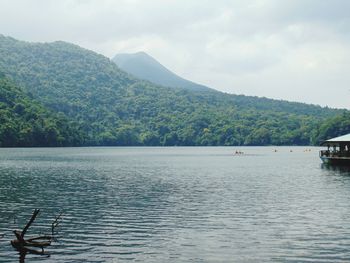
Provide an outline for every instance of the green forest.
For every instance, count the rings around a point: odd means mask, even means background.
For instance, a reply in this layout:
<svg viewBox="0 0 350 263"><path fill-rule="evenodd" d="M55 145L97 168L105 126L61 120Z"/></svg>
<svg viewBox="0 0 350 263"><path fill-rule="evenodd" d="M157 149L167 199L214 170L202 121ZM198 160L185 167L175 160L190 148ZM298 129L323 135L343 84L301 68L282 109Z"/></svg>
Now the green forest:
<svg viewBox="0 0 350 263"><path fill-rule="evenodd" d="M0 73L0 146L4 147L27 146L73 146L82 144L83 136L76 127L74 123L70 121L62 114L57 114L50 111L24 94L22 90L17 87L10 81L6 79L4 75Z"/></svg>
<svg viewBox="0 0 350 263"><path fill-rule="evenodd" d="M121 70L106 57L72 44L63 42L43 43L28 43L0 35L0 71L2 72L0 84L0 146L161 146L276 145L316 145L324 139L343 133L350 132L349 111L330 109L314 105L238 95L227 94L213 90L203 91L194 91L183 88L172 88L159 86L149 82L139 80Z"/></svg>

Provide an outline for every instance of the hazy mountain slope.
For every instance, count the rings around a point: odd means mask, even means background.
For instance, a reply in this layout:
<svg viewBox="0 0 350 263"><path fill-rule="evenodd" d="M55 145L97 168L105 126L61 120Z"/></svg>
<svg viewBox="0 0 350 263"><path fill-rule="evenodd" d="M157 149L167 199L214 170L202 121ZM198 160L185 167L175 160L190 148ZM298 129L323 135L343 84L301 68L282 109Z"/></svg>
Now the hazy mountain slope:
<svg viewBox="0 0 350 263"><path fill-rule="evenodd" d="M80 131L87 138L85 145L257 145L280 144L307 144L314 143L320 125L326 118L335 116L341 111L322 108L317 106L252 97L230 95L211 90L192 91L184 88L169 88L155 85L149 82L138 80L123 72L110 60L93 52L68 43L61 42L47 43L29 43L2 36L0 36L0 69L35 98L48 107L67 116L79 123Z"/></svg>
<svg viewBox="0 0 350 263"><path fill-rule="evenodd" d="M209 88L184 79L178 76L166 68L153 58L144 52L137 52L139 53L125 54L117 54L112 60L123 70L139 78L161 85L171 87L180 87L191 90L202 91L211 91L215 92L215 90ZM335 111L328 111L321 107L302 103L296 103L249 96L226 94L227 98L230 97L231 100L235 105L245 109L247 108L251 109L283 111L301 114L307 114L325 116L325 115L332 116Z"/></svg>
<svg viewBox="0 0 350 263"><path fill-rule="evenodd" d="M4 75L0 72L0 146L51 146L82 145L84 136L80 134L75 124L69 121L63 116L51 112L35 101L24 94L22 90L6 79Z"/></svg>
<svg viewBox="0 0 350 263"><path fill-rule="evenodd" d="M144 52L137 52L139 53L127 54L117 54L112 60L123 70L129 73L138 78L152 82L156 84L165 86L170 87L180 87L192 90L208 90L209 88L195 83L180 77L166 68L162 65L155 59Z"/></svg>

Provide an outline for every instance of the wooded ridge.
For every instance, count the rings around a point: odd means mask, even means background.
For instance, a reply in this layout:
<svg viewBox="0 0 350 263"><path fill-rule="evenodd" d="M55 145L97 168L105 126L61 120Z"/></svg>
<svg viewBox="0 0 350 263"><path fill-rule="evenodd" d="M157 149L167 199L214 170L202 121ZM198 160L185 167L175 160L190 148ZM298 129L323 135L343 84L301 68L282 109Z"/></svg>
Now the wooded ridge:
<svg viewBox="0 0 350 263"><path fill-rule="evenodd" d="M28 43L0 35L0 72L4 72L0 78L0 146L33 146L134 145L159 146L188 145L309 145L318 144L319 140L338 132L333 130L334 122L341 121L349 116L347 111L325 108L314 105L238 95L232 95L209 89L197 91L184 88L170 88L157 85L150 82L140 80L121 70L106 57L72 44L59 41L51 43ZM349 124L343 124L342 132L349 131Z"/></svg>

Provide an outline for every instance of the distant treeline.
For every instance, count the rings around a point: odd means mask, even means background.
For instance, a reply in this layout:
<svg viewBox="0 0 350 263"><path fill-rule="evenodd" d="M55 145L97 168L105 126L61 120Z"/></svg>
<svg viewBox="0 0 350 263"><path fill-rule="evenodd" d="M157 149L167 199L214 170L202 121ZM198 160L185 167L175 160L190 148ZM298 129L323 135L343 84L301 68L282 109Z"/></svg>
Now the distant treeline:
<svg viewBox="0 0 350 263"><path fill-rule="evenodd" d="M57 42L46 44L34 44L20 41L0 35L0 69L3 73L0 78L0 146L42 146L123 145L171 146L177 145L310 145L318 144L320 140L349 131L349 112L342 110L335 110L318 106L254 97L231 95L215 91L193 91L185 89L164 87L136 79L120 70L116 65L107 58L74 45L62 42Z"/></svg>

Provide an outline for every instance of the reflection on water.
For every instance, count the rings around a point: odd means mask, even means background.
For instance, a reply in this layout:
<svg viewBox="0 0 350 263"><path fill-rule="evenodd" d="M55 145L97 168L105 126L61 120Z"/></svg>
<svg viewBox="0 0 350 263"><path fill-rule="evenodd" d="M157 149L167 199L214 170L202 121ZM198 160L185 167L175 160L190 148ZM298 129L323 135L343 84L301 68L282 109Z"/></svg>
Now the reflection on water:
<svg viewBox="0 0 350 263"><path fill-rule="evenodd" d="M277 152L268 147L241 148L243 155L233 155L236 149L220 147L214 148L114 148L0 149L0 262L18 262L18 252L12 248L9 241L13 238L12 230L23 226L34 208L42 208L42 213L31 227L34 233L49 233L52 221L60 210L65 213L56 241L47 250L48 255L24 254L32 262L118 262L129 261L154 262L343 262L350 260L350 178L348 170L321 166L316 148L307 153L301 148L279 147Z"/></svg>
<svg viewBox="0 0 350 263"><path fill-rule="evenodd" d="M19 262L22 263L26 262L26 258L27 254L39 255L47 257L49 257L49 254L45 253L45 251L43 250L37 250L29 248L23 247L17 249L19 256Z"/></svg>
<svg viewBox="0 0 350 263"><path fill-rule="evenodd" d="M327 170L331 173L329 174L340 175L349 175L350 177L350 166L342 165L334 165L326 164L322 163L321 166L322 169ZM335 173L332 173L333 172Z"/></svg>

